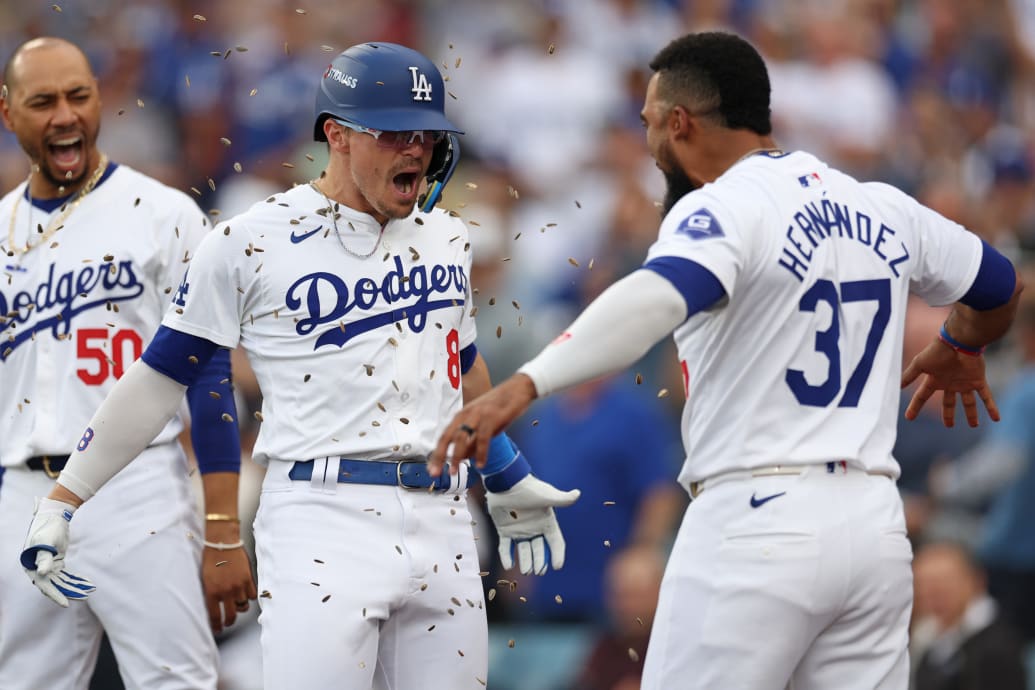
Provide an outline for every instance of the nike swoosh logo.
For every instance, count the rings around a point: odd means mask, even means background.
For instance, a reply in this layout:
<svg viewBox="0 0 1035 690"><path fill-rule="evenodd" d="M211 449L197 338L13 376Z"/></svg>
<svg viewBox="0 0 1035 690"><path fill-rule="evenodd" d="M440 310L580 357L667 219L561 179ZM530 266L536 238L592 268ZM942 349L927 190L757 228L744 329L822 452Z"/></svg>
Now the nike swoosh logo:
<svg viewBox="0 0 1035 690"><path fill-rule="evenodd" d="M295 244L300 243L321 230L322 230L322 225L310 231L303 234L297 234L293 231L290 237L290 241Z"/></svg>
<svg viewBox="0 0 1035 690"><path fill-rule="evenodd" d="M752 494L750 501L751 508L757 508L770 501L786 494L786 491L771 495L761 498L756 498L755 494Z"/></svg>

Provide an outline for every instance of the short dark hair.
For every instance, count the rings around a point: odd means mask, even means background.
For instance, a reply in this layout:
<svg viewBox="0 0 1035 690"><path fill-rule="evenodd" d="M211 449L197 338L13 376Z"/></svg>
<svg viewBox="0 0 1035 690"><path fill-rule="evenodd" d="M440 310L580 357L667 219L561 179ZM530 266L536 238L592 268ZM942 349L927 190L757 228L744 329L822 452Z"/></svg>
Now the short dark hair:
<svg viewBox="0 0 1035 690"><path fill-rule="evenodd" d="M652 70L659 73L658 90L659 96L675 105L682 105L695 114L715 112L729 129L746 129L761 135L770 135L772 130L770 111L770 82L764 61L752 45L737 35L723 32L704 32L688 34L671 42L654 57L650 64Z"/></svg>

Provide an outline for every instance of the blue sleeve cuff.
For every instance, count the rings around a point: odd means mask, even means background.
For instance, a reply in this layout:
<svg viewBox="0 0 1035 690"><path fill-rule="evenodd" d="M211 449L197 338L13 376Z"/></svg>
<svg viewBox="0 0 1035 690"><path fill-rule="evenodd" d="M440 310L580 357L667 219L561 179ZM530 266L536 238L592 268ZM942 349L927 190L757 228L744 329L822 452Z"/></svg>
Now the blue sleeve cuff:
<svg viewBox="0 0 1035 690"><path fill-rule="evenodd" d="M526 476L532 472L527 460L509 437L504 432L494 436L490 443L486 466L480 471L486 490L496 493L509 489Z"/></svg>
<svg viewBox="0 0 1035 690"><path fill-rule="evenodd" d="M474 364L478 353L477 349L474 343L462 349L459 354L460 360L460 369L462 374L466 374Z"/></svg>
<svg viewBox="0 0 1035 690"><path fill-rule="evenodd" d="M993 309L1007 304L1012 297L1016 283L1015 269L1008 259L982 239L982 257L978 272L971 287L959 302L976 310L983 311Z"/></svg>
<svg viewBox="0 0 1035 690"><path fill-rule="evenodd" d="M647 262L642 268L655 272L670 282L682 296L687 305L687 319L699 312L712 307L727 294L722 285L712 272L695 262L688 259L671 256L662 256Z"/></svg>
<svg viewBox="0 0 1035 690"><path fill-rule="evenodd" d="M178 331L162 325L140 358L153 369L185 386L190 386L201 375L209 361L219 348L217 344L209 340ZM227 358L227 375L229 375L229 359Z"/></svg>
<svg viewBox="0 0 1035 690"><path fill-rule="evenodd" d="M230 351L221 347L212 356L193 384L188 387L186 394L191 416L191 438L199 470L203 474L214 472L239 472L241 452L239 431L231 379Z"/></svg>

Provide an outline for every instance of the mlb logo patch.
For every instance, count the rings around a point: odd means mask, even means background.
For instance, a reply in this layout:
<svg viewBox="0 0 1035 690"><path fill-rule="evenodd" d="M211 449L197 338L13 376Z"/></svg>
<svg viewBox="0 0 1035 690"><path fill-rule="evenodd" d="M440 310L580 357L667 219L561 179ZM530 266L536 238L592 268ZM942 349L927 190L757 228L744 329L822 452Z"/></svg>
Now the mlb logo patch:
<svg viewBox="0 0 1035 690"><path fill-rule="evenodd" d="M822 181L818 173L813 172L806 175L801 176L797 179L803 188L808 188L818 186L822 184Z"/></svg>
<svg viewBox="0 0 1035 690"><path fill-rule="evenodd" d="M679 226L676 231L677 234L684 234L694 240L719 237L724 237L724 232L721 226L712 214L706 209L702 208L687 217Z"/></svg>

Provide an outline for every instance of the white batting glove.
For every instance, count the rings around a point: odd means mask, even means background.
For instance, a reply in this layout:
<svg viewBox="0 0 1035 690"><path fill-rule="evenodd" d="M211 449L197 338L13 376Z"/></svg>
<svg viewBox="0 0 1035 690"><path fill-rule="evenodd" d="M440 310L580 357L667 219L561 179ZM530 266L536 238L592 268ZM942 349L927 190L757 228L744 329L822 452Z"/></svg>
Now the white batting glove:
<svg viewBox="0 0 1035 690"><path fill-rule="evenodd" d="M540 576L547 571L545 548L549 547L551 565L555 570L563 567L565 555L565 542L554 513L554 507L564 507L572 505L579 497L581 492L577 489L562 491L532 475L527 475L508 490L500 492L486 492L487 508L499 534L499 553L503 567L507 569L513 567L512 546L516 545L520 573L525 574L534 573Z"/></svg>
<svg viewBox="0 0 1035 690"><path fill-rule="evenodd" d="M20 559L27 575L36 587L46 596L62 607L67 607L70 600L83 600L96 588L87 580L67 572L63 568L69 540L69 523L76 509L70 504L46 498L36 500L36 507Z"/></svg>

